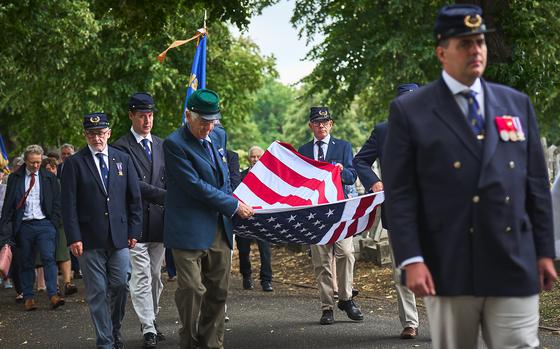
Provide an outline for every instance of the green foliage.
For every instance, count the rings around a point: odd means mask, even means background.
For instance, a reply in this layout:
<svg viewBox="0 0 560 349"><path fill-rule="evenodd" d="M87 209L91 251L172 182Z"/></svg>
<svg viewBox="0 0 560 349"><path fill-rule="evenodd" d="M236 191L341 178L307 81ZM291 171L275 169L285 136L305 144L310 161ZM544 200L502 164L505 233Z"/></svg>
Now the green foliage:
<svg viewBox="0 0 560 349"><path fill-rule="evenodd" d="M395 97L395 88L402 83L415 82L424 84L437 78L441 69L434 54L433 25L438 8L449 1L378 0L297 0L292 23L300 28L300 35L309 38L318 33L325 34L325 39L309 51L308 57L319 62L315 69L304 81L312 86L307 93L313 95L326 92L326 103L338 113L347 110L357 102L363 112L358 118L367 126L386 118L389 103ZM560 142L560 122L557 116L560 112L559 83L560 2L553 0L530 1L516 0L508 1L494 0L483 2L487 21L499 30L496 34L490 34L489 55L500 59L490 59L485 77L489 80L509 85L528 94L533 100L543 132L553 142Z"/></svg>
<svg viewBox="0 0 560 349"><path fill-rule="evenodd" d="M313 136L308 126L309 110L311 106L324 105L325 97L324 93L311 96L308 92L309 86L304 85L298 89L283 85L272 77L269 77L262 88L255 95L255 107L250 122L258 127L258 134L245 133L245 150L254 145L259 145L266 149L273 141L277 140L292 144L296 149L303 144L311 140ZM363 123L358 120L358 106L355 104L341 115L334 114L335 124L332 131L333 136L350 141L356 147L361 146L365 140L364 127Z"/></svg>
<svg viewBox="0 0 560 349"><path fill-rule="evenodd" d="M113 2L101 0L44 0L39 2L24 0L1 2L0 7L0 43L2 50L0 57L0 131L12 146L12 155L30 143L39 143L47 148L70 142L80 146L86 143L81 133L82 114L95 111L104 111L110 114L114 141L130 127L127 114L127 99L135 91L147 91L153 94L159 111L156 116L154 133L164 137L180 125L182 107L196 44L191 43L169 52L167 60L161 65L155 57L174 40L191 37L201 25L204 17L203 4L209 11L208 28L207 87L215 90L221 95L225 127L238 124L253 107L252 93L262 85L264 74L272 74L274 59L261 56L255 44L245 39L234 39L222 19L228 19L240 24L246 24L249 15L270 1L220 1L209 3L201 1L181 1L177 3L122 1L112 8Z"/></svg>

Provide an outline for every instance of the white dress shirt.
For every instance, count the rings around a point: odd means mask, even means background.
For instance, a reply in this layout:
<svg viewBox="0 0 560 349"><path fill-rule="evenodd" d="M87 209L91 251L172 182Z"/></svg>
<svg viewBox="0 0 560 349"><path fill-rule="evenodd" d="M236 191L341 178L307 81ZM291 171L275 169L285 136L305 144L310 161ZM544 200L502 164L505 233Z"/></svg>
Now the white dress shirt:
<svg viewBox="0 0 560 349"><path fill-rule="evenodd" d="M26 200L24 208L23 221L43 219L47 217L43 214L41 207L40 198L40 186L41 188L39 172L35 172L35 183L28 196ZM31 173L26 167L25 184L25 192L29 191L29 186L31 182Z"/></svg>
<svg viewBox="0 0 560 349"><path fill-rule="evenodd" d="M103 180L102 177L99 160L96 155L96 154L100 153L104 155L103 156L105 163L109 171L110 166L109 163L108 150L108 146L107 146L101 151L97 151L93 149L89 144L88 147L90 150L99 175L99 177L101 180L101 182L107 193L107 188L105 188L105 185Z"/></svg>
<svg viewBox="0 0 560 349"><path fill-rule="evenodd" d="M152 153L153 148L152 143L153 145L153 140L150 132L146 137L145 135L145 137L135 132L132 126L130 130L137 142L138 143L143 147L142 141L143 139L147 139L149 140L148 145L149 143L150 152Z"/></svg>
<svg viewBox="0 0 560 349"><path fill-rule="evenodd" d="M463 113L466 117L468 113L468 104L467 99L459 93L471 90L476 92L475 98L479 105L479 106L483 119L485 114L484 103L484 92L479 78L477 78L472 86L467 86L459 82L452 77L444 70L442 74L443 79L453 95L456 101Z"/></svg>
<svg viewBox="0 0 560 349"><path fill-rule="evenodd" d="M321 140L323 143L321 147L323 151L323 154L326 161L326 156L331 137L329 133L326 137ZM316 142L320 140L315 137L314 136L313 149L313 155L315 160L318 160L318 147L316 146Z"/></svg>

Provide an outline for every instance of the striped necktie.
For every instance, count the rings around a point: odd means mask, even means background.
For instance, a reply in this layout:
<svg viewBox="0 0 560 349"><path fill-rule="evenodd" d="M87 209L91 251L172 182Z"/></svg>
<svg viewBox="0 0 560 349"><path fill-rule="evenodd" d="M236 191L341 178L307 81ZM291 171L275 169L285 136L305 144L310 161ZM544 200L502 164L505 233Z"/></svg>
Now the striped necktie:
<svg viewBox="0 0 560 349"><path fill-rule="evenodd" d="M468 104L467 119L472 130L476 137L484 134L484 120L481 113L480 107L475 97L477 93L471 90L460 92L460 95L466 99Z"/></svg>

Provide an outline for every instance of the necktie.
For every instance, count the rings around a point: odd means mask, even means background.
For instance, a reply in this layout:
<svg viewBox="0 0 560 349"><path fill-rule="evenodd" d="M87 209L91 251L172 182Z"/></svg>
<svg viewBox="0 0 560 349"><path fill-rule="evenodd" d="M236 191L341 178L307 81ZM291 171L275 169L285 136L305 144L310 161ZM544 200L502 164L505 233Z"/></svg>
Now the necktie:
<svg viewBox="0 0 560 349"><path fill-rule="evenodd" d="M147 157L150 162L152 161L152 152L151 152L149 144L149 140L147 139L142 139L141 142L144 149L145 153Z"/></svg>
<svg viewBox="0 0 560 349"><path fill-rule="evenodd" d="M204 147L208 154L213 164L215 164L215 160L214 155L212 151L210 143L205 139L203 139L202 142L203 147Z"/></svg>
<svg viewBox="0 0 560 349"><path fill-rule="evenodd" d="M30 177L31 175L29 187L27 191L26 191L24 195L18 203L16 207L16 209L21 209L19 208L23 207L30 192L34 186L35 182L35 178L36 174L31 172Z"/></svg>
<svg viewBox="0 0 560 349"><path fill-rule="evenodd" d="M108 185L109 177L108 179L109 174L109 170L104 160L103 154L101 153L97 153L96 156L99 160L99 164L101 175L106 191L108 191Z"/></svg>
<svg viewBox="0 0 560 349"><path fill-rule="evenodd" d="M325 144L324 142L319 140L315 144L317 145L318 149L318 153L317 160L319 161L323 161L325 160L322 145Z"/></svg>
<svg viewBox="0 0 560 349"><path fill-rule="evenodd" d="M470 90L459 93L468 101L468 106L467 119L471 128L473 132L476 136L484 135L484 120L483 120L479 105L475 97L476 92Z"/></svg>

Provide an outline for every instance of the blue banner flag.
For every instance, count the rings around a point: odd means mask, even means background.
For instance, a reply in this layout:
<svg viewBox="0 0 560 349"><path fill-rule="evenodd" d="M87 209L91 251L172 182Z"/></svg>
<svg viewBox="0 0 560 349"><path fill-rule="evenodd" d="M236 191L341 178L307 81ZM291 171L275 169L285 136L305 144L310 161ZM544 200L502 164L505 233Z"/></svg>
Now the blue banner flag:
<svg viewBox="0 0 560 349"><path fill-rule="evenodd" d="M2 165L6 165L9 163L8 156L4 143L2 136L0 134L0 167L2 167Z"/></svg>
<svg viewBox="0 0 560 349"><path fill-rule="evenodd" d="M187 101L190 95L199 88L203 89L206 85L206 45L207 35L204 33L198 43L193 62L189 82L186 93L184 104L182 119L182 123L185 124L186 120L185 111L187 107Z"/></svg>

